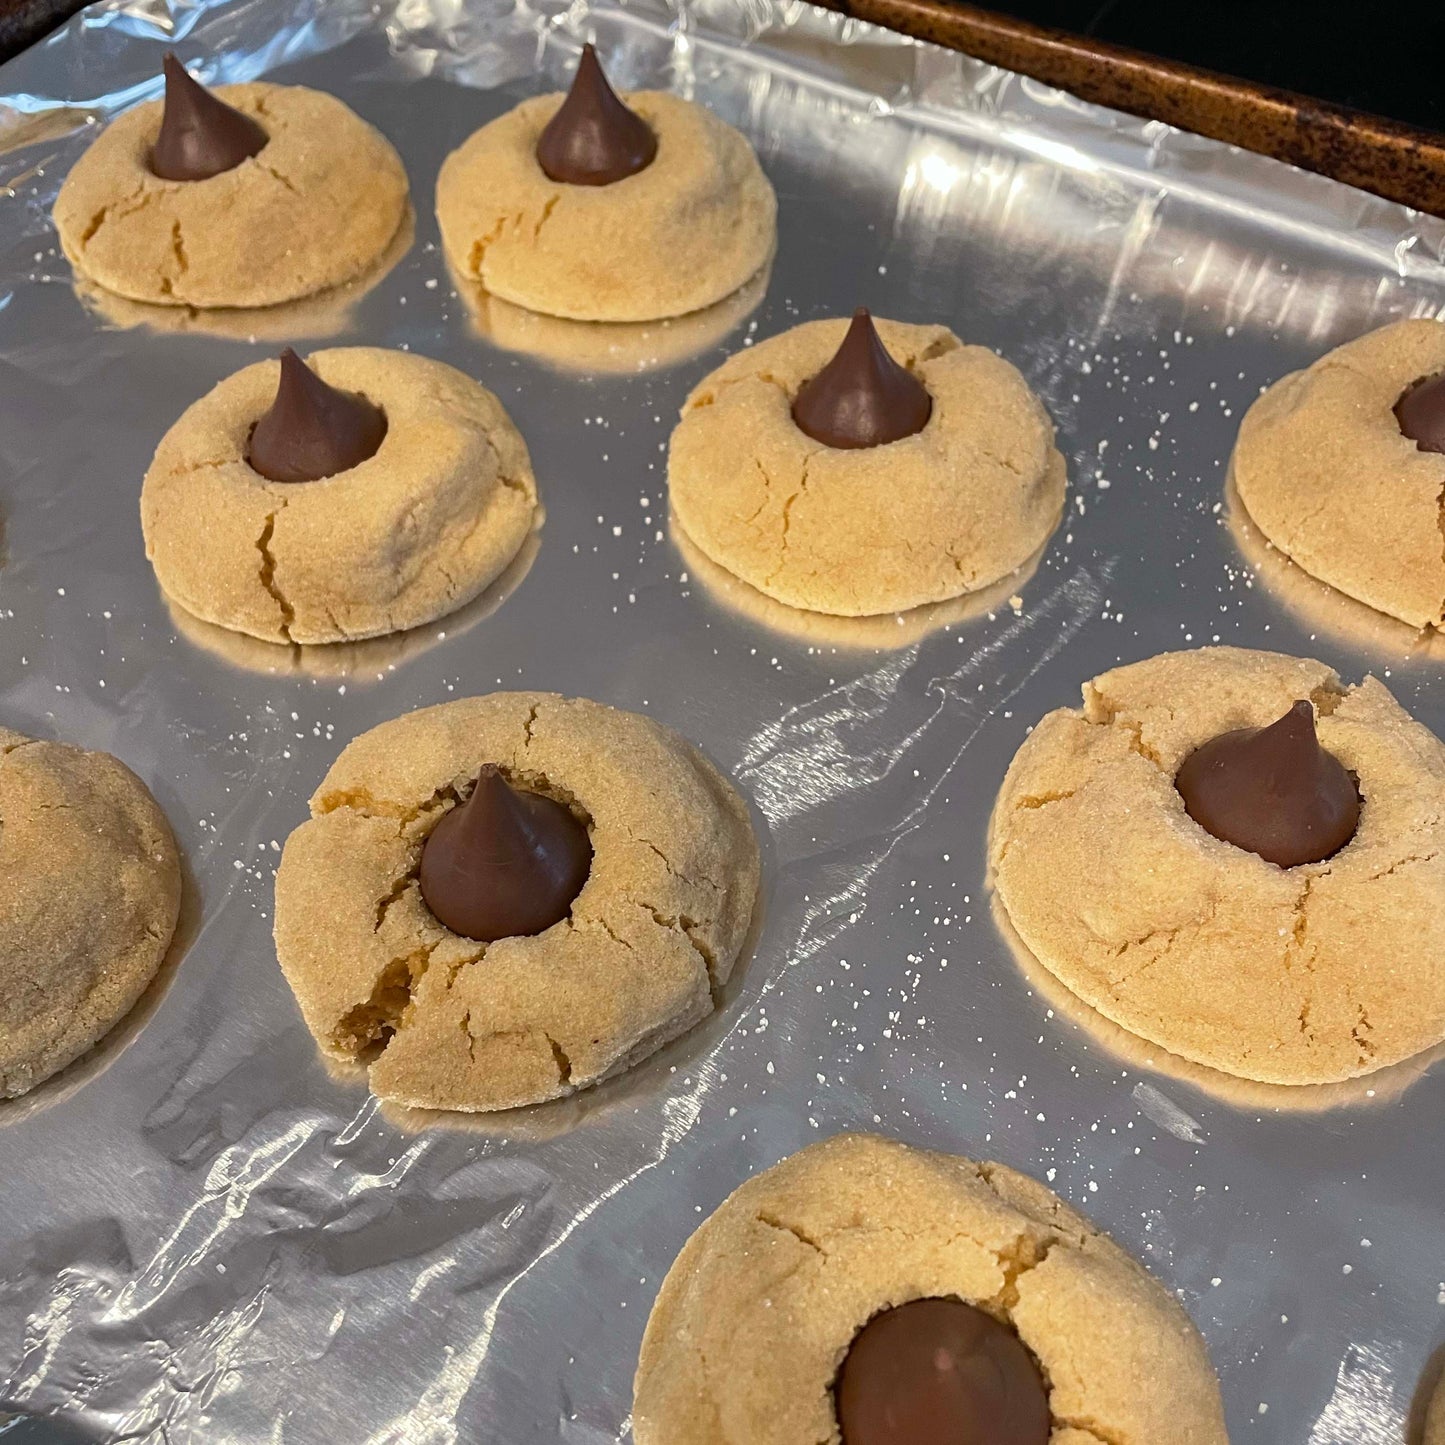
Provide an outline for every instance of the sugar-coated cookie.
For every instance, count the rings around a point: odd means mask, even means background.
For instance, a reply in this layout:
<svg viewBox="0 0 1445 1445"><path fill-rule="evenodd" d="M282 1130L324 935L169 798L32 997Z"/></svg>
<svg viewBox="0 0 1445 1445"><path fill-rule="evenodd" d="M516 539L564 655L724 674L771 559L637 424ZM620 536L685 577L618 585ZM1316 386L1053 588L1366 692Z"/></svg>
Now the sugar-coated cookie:
<svg viewBox="0 0 1445 1445"><path fill-rule="evenodd" d="M1328 1083L1369 1073L1438 1044L1445 1034L1445 747L1372 677L1348 687L1322 663L1266 652L1216 647L1163 655L1115 669L1084 684L1082 709L1058 709L1042 719L1018 751L1001 788L991 823L990 865L999 900L1025 946L1064 984L1116 1024L1183 1057L1245 1078L1283 1084ZM1201 825L1249 802L1249 792L1204 810L1175 783L1210 740L1283 724L1304 702L1329 765L1320 785L1328 856L1286 867ZM1360 800L1354 830L1340 845L1330 788L1341 788L1339 769L1351 780ZM1276 777L1256 782L1257 818L1271 825L1283 810Z"/></svg>
<svg viewBox="0 0 1445 1445"><path fill-rule="evenodd" d="M0 1099L22 1095L86 1052L132 1008L162 963L176 927L181 895L180 859L167 821L145 785L115 757L0 729Z"/></svg>
<svg viewBox="0 0 1445 1445"><path fill-rule="evenodd" d="M127 299L161 305L207 308L268 306L325 291L363 274L384 255L408 213L408 184L400 159L387 140L336 97L308 88L259 82L223 86L196 102L203 116L228 110L261 131L261 148L203 179L164 179L154 168L165 108L177 106L173 91L194 81L177 81L171 72L166 101L149 102L121 115L102 132L69 173L56 198L54 218L63 251L79 275Z"/></svg>
<svg viewBox="0 0 1445 1445"><path fill-rule="evenodd" d="M453 367L407 352L357 346L313 353L310 369L331 388L362 398L385 416L385 430L374 453L352 466L312 481L271 480L255 469L253 448L260 422L276 404L282 369L275 360L256 363L229 377L188 409L162 439L141 490L141 514L147 554L167 595L204 620L274 642L321 643L361 639L415 627L460 608L500 575L525 544L537 518L537 494L526 445L495 395Z"/></svg>
<svg viewBox="0 0 1445 1445"><path fill-rule="evenodd" d="M1232 465L1233 484L1248 514L1273 545L1314 576L1354 598L1420 628L1445 622L1445 556L1441 542L1441 499L1445 492L1445 389L1416 390L1445 374L1445 323L1414 318L1396 322L1334 349L1308 368L1275 382L1250 408L1242 422ZM1440 412L1434 435L1419 411ZM1419 430L1423 444L1405 429Z"/></svg>
<svg viewBox="0 0 1445 1445"><path fill-rule="evenodd" d="M729 783L691 745L651 720L584 700L539 693L501 693L423 709L373 729L347 746L311 800L311 818L291 833L277 874L275 928L278 957L319 1047L337 1059L370 1058L370 1087L381 1098L412 1106L476 1111L507 1108L568 1094L630 1067L707 1015L741 952L758 890L759 854L746 807ZM437 832L493 769L513 787L564 809L584 829L591 855L579 892L563 892L555 921L535 932L482 940L447 927L428 905L439 898L425 868ZM531 870L535 848L520 863Z"/></svg>
<svg viewBox="0 0 1445 1445"><path fill-rule="evenodd" d="M852 1438L993 1440L1058 1445L1227 1445L1218 1382L1196 1329L1168 1293L1106 1236L1041 1184L1004 1166L915 1149L873 1135L839 1135L804 1150L744 1184L694 1233L664 1280L644 1336L634 1389L633 1428L638 1445L838 1445L841 1415L894 1418L895 1431ZM933 1400L919 1401L937 1367L926 1330L903 1328L868 1361L858 1360L866 1335L926 1301L972 1320L974 1358L953 1359ZM934 1407L928 1433L901 1431L898 1416L913 1420L920 1404ZM979 1410L972 1420L958 1413L967 1402Z"/></svg>
<svg viewBox="0 0 1445 1445"><path fill-rule="evenodd" d="M633 92L622 99L596 91L600 70L586 56L571 94L536 96L478 130L445 160L438 181L435 204L445 252L462 276L509 302L546 314L586 321L637 322L683 315L713 305L742 287L768 263L776 242L775 194L745 137L701 106L665 92ZM637 121L656 143L649 157L625 158L618 179L554 180L538 157L539 144L564 108L588 101L622 126Z"/></svg>
<svg viewBox="0 0 1445 1445"><path fill-rule="evenodd" d="M1065 495L1065 465L1043 406L1014 367L984 347L965 346L945 327L878 321L856 319L809 322L737 353L698 384L688 398L670 444L668 477L673 518L695 545L718 564L759 591L794 608L853 617L901 611L982 589L1023 565L1057 526ZM807 433L794 416L809 387L857 348L870 371L859 381L852 367L823 409L844 419L871 415L867 383L917 390L910 396L880 398L883 412L898 404L893 424L918 429L878 443L840 436L836 446Z"/></svg>

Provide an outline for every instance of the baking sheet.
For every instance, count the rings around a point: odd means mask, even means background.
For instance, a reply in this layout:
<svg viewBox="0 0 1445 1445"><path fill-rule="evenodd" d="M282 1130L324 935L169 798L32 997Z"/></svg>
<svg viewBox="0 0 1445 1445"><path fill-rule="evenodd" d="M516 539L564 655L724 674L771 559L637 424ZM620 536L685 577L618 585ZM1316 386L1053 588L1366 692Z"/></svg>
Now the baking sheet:
<svg viewBox="0 0 1445 1445"><path fill-rule="evenodd" d="M1225 463L1240 414L1265 383L1373 324L1441 310L1445 225L1276 164L1102 110L963 58L785 0L704 0L688 5L427 0L108 0L0 71L0 721L117 753L146 779L172 819L191 871L182 951L136 1017L88 1061L0 1113L0 1412L51 1414L86 1440L370 1445L622 1441L640 1332L662 1276L696 1223L745 1177L826 1133L857 1126L1008 1163L1048 1179L1175 1290L1209 1340L1237 1443L1400 1445L1422 1370L1445 1338L1443 1069L1416 1065L1318 1095L1238 1088L1133 1049L1016 964L984 890L983 829L998 781L1031 722L1114 662L1217 640L1317 655L1352 680L1371 668L1437 733L1445 723L1435 645L1322 590L1264 549L1222 505ZM274 865L314 786L345 740L406 709L501 687L554 688L649 712L698 742L748 793L763 840L766 884L756 946L716 1017L624 1078L572 1101L470 1121L400 1115L319 1061L276 965L269 934ZM733 347L859 303L902 320L941 321L1017 363L1054 413L1072 479L1066 520L1032 571L973 607L855 625L788 615L680 552L666 521L665 440L686 390ZM465 368L499 393L530 443L547 515L538 546L492 597L434 629L314 656L247 643L170 611L143 560L138 483L162 430L191 399L281 341L407 346ZM162 331L73 289L48 219L56 188L99 120L151 94L165 46L222 80L265 75L333 90L393 138L409 167L418 215L411 249L362 296L282 317L178 317ZM780 248L763 296L688 327L577 333L471 308L438 255L430 195L441 158L473 129L536 90L557 88L590 34L620 85L666 85L706 103L750 134L780 195Z"/></svg>

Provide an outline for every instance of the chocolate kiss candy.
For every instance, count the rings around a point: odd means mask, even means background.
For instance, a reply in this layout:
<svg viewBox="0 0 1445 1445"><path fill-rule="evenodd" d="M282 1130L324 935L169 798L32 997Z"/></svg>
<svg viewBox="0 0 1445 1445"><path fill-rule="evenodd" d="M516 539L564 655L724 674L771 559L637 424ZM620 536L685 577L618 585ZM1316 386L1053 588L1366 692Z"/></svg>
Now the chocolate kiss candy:
<svg viewBox="0 0 1445 1445"><path fill-rule="evenodd" d="M623 103L609 85L591 44L586 44L571 88L563 103L542 132L536 146L536 157L543 171L553 181L586 186L603 186L619 181L646 168L656 156L657 140L647 123Z"/></svg>
<svg viewBox="0 0 1445 1445"><path fill-rule="evenodd" d="M436 918L455 933L488 944L504 937L537 935L566 917L590 872L592 849L586 830L566 807L544 796L512 788L495 765L483 765L469 798L440 819L423 846L419 879L422 896Z"/></svg>
<svg viewBox="0 0 1445 1445"><path fill-rule="evenodd" d="M1419 450L1434 453L1445 453L1445 372L1416 382L1402 394L1394 409L1403 436L1415 442Z"/></svg>
<svg viewBox="0 0 1445 1445"><path fill-rule="evenodd" d="M837 450L869 448L901 439L920 432L931 416L932 400L926 388L886 351L866 309L857 309L845 338L831 361L800 389L791 411L796 425L811 438Z"/></svg>
<svg viewBox="0 0 1445 1445"><path fill-rule="evenodd" d="M152 173L168 181L201 181L229 170L258 153L269 142L267 132L253 119L223 102L194 80L171 52L164 56L165 96L162 123L150 156Z"/></svg>
<svg viewBox="0 0 1445 1445"><path fill-rule="evenodd" d="M1040 1371L1014 1331L981 1310L955 1299L933 1298L914 1301L875 1316L855 1337L841 1368L836 1387L836 1404L843 1445L1047 1445L1052 1428L1048 1396Z"/></svg>
<svg viewBox="0 0 1445 1445"><path fill-rule="evenodd" d="M315 481L347 470L375 455L388 429L385 414L362 396L333 388L314 373L289 346L281 354L280 377L276 396L269 410L256 422L251 435L247 458L251 467L268 480L287 483Z"/></svg>
<svg viewBox="0 0 1445 1445"><path fill-rule="evenodd" d="M1322 861L1340 850L1356 833L1361 801L1353 779L1336 757L1318 746L1312 704L1301 699L1276 723L1264 728L1233 730L1206 742L1186 758L1174 781L1190 816L1214 837L1256 854L1281 868Z"/></svg>

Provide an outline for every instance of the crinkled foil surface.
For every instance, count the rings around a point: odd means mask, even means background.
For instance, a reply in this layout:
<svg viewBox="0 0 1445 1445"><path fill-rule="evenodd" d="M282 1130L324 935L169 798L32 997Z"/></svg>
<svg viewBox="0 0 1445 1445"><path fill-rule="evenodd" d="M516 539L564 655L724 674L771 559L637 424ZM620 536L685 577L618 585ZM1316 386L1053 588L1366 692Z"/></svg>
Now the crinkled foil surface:
<svg viewBox="0 0 1445 1445"><path fill-rule="evenodd" d="M1436 732L1445 731L1439 645L1343 602L1261 550L1224 504L1226 462L1240 414L1264 384L1374 324L1441 310L1445 226L1386 203L788 0L608 3L111 0L0 70L0 721L117 753L146 779L172 819L190 868L183 950L136 1015L94 1055L28 1098L0 1107L0 1404L17 1439L349 1445L622 1441L639 1338L663 1273L698 1222L746 1177L829 1132L860 1125L1032 1171L1101 1223L1179 1295L1209 1341L1236 1443L1400 1445L1445 1334L1445 1070L1423 1061L1335 1091L1229 1088L1109 1034L1018 963L992 918L984 878L984 827L1000 776L1031 723L1114 662L1217 640L1317 655L1352 680L1372 669ZM395 1114L319 1061L275 961L269 929L278 850L335 753L355 734L415 706L515 686L556 689L651 713L698 742L749 794L764 843L765 887L756 945L718 1015L626 1077L557 1105L469 1121ZM684 395L731 348L858 303L999 348L1047 399L1071 468L1068 514L1033 573L952 614L849 625L770 612L679 551L666 519L665 442ZM413 348L465 368L501 395L530 443L547 514L538 549L493 597L422 633L306 656L208 630L169 610L142 555L137 489L157 439L187 403L259 354L344 340ZM418 219L411 249L354 307L156 327L74 290L48 216L58 185L101 121L148 96L168 45L215 80L273 76L335 91L394 140L409 167ZM472 130L534 91L557 88L590 34L621 85L665 85L711 106L750 135L781 197L780 249L764 296L704 322L618 334L550 328L497 312L479 328L438 253L431 195L440 160Z"/></svg>

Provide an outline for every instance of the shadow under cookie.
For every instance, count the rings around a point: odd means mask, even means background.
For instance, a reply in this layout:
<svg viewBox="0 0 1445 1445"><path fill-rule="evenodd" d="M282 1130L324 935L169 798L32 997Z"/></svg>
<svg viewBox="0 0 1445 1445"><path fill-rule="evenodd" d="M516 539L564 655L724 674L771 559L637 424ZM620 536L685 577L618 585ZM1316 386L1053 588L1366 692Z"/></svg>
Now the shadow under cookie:
<svg viewBox="0 0 1445 1445"><path fill-rule="evenodd" d="M262 307L209 308L158 305L124 298L76 273L71 284L82 306L113 330L144 328L157 334L191 334L258 343L285 343L304 337L320 340L337 336L352 326L359 303L383 281L411 248L415 237L415 216L409 204L397 233L376 263L359 275L339 285L304 298Z"/></svg>
<svg viewBox="0 0 1445 1445"><path fill-rule="evenodd" d="M1014 572L995 583L959 597L898 612L875 616L847 617L796 608L767 596L709 558L688 536L674 514L669 516L669 533L687 570L688 580L699 584L713 602L732 614L809 645L842 649L889 650L913 645L930 634L990 616L1023 601L1017 594L1031 581L1048 546L1047 541Z"/></svg>
<svg viewBox="0 0 1445 1445"><path fill-rule="evenodd" d="M989 900L993 921L1023 979L1051 1013L1098 1045L1109 1057L1130 1068L1162 1075L1193 1087L1200 1092L1241 1110L1307 1114L1387 1104L1399 1098L1445 1056L1445 1044L1361 1078L1326 1084L1306 1085L1273 1084L1241 1078L1179 1056L1130 1032L1092 1008L1037 959L1017 933L997 896Z"/></svg>
<svg viewBox="0 0 1445 1445"><path fill-rule="evenodd" d="M161 589L157 588L178 635L225 664L250 672L274 676L299 676L365 685L377 681L442 643L460 636L496 613L524 581L539 551L543 514L539 505L535 527L511 564L471 602L438 620L405 631L349 643L306 644L269 642L207 622L193 615Z"/></svg>
<svg viewBox="0 0 1445 1445"><path fill-rule="evenodd" d="M710 307L675 318L631 323L575 321L528 310L491 294L448 261L448 273L476 334L497 348L531 356L559 371L595 375L639 374L682 364L723 341L760 304L771 276L771 257L761 270L732 295Z"/></svg>
<svg viewBox="0 0 1445 1445"><path fill-rule="evenodd" d="M1336 640L1393 658L1445 664L1445 637L1434 627L1416 628L1351 597L1312 575L1271 542L1250 516L1236 489L1231 471L1225 489L1225 519L1230 537L1263 586L1305 625Z"/></svg>

